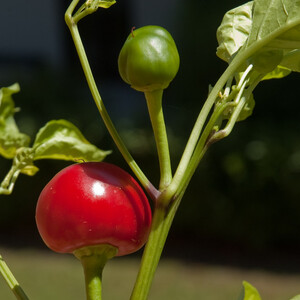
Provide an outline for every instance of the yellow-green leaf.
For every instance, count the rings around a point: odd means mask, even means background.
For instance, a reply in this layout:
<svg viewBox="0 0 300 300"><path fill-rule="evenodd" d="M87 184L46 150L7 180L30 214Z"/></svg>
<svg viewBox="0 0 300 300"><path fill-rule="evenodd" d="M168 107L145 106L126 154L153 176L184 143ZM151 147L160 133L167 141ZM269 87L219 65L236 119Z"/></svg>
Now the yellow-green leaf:
<svg viewBox="0 0 300 300"><path fill-rule="evenodd" d="M116 3L116 1L114 0L87 0L85 4L87 8L91 8L95 9L100 8L108 8L112 6L112 5Z"/></svg>
<svg viewBox="0 0 300 300"><path fill-rule="evenodd" d="M263 77L262 80L277 79L279 79L288 76L292 71L289 69L279 65L271 72L270 72Z"/></svg>
<svg viewBox="0 0 300 300"><path fill-rule="evenodd" d="M21 168L21 173L29 176L34 176L39 170L40 169L33 165L29 165L25 166L22 170Z"/></svg>
<svg viewBox="0 0 300 300"><path fill-rule="evenodd" d="M108 8L117 2L114 0L100 0L98 4L98 7L104 8Z"/></svg>
<svg viewBox="0 0 300 300"><path fill-rule="evenodd" d="M16 83L8 87L4 87L0 89L0 155L8 159L12 159L15 156L17 149L28 146L30 142L30 137L25 134L20 132L16 123L14 119L14 115L16 111L15 105L13 100L12 95L20 91L20 86Z"/></svg>
<svg viewBox="0 0 300 300"><path fill-rule="evenodd" d="M231 57L243 46L247 39L250 33L252 24L252 12L253 0L247 3L233 9L229 11L225 14L221 24L217 31L217 39L219 45L217 49L217 56L227 62L231 61Z"/></svg>
<svg viewBox="0 0 300 300"><path fill-rule="evenodd" d="M261 298L256 288L254 287L249 283L245 281L243 283L243 290L239 298L239 300L261 300Z"/></svg>
<svg viewBox="0 0 300 300"><path fill-rule="evenodd" d="M34 160L43 159L57 159L75 161L81 160L86 161L101 161L111 152L101 150L89 142L85 138L78 128L70 122L65 120L52 120L39 130L33 145L34 154Z"/></svg>

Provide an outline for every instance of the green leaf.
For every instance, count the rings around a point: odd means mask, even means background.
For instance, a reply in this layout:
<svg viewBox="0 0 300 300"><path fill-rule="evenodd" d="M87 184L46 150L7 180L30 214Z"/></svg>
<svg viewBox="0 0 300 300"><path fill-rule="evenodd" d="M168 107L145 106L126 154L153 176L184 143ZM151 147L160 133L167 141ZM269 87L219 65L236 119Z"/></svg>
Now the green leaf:
<svg viewBox="0 0 300 300"><path fill-rule="evenodd" d="M8 87L4 87L0 89L0 124L4 124L7 117L14 115L15 111L15 106L14 102L12 98L12 95L19 92L20 90L19 84L16 83Z"/></svg>
<svg viewBox="0 0 300 300"><path fill-rule="evenodd" d="M6 119L6 123L4 125L0 125L0 154L4 157L8 159L12 159L15 156L17 149L28 146L30 142L30 137L25 134L19 132L19 130L15 122L14 118L11 116Z"/></svg>
<svg viewBox="0 0 300 300"><path fill-rule="evenodd" d="M295 34L290 35L300 23L300 0L255 0L253 8L253 22L247 45L248 48L250 45L259 41L265 40L266 44L272 41L273 42L272 47L274 47L274 42L278 39L286 39L286 41L279 47L283 49L290 48L287 42L289 37L291 41L299 40L299 32L297 29Z"/></svg>
<svg viewBox="0 0 300 300"><path fill-rule="evenodd" d="M111 152L101 150L87 141L83 135L75 125L65 120L52 120L39 130L33 145L33 149L35 154L34 160L43 159L57 159L75 161L101 161Z"/></svg>
<svg viewBox="0 0 300 300"><path fill-rule="evenodd" d="M18 148L25 147L29 145L30 141L30 137L25 134L20 132L16 123L14 119L14 115L16 111L15 105L13 100L12 95L20 91L20 88L18 84L15 84L9 87L5 87L0 89L0 155L8 159L12 159L15 155Z"/></svg>
<svg viewBox="0 0 300 300"><path fill-rule="evenodd" d="M39 170L39 168L34 165L28 165L24 167L23 167L20 172L23 174L27 175L28 176L34 176Z"/></svg>
<svg viewBox="0 0 300 300"><path fill-rule="evenodd" d="M253 1L252 1L231 10L226 13L217 31L217 39L219 45L217 49L217 56L227 62L231 61L231 58L244 44L248 38L251 30L252 22L251 16L252 12Z"/></svg>
<svg viewBox="0 0 300 300"><path fill-rule="evenodd" d="M65 120L54 120L49 122L43 127L38 132L32 148L28 147L21 147L16 150L13 156L13 163L11 168L0 185L0 194L11 194L13 190L16 181L20 173L31 176L35 175L39 170L34 164L34 160L45 159L56 159L76 161L102 161L111 151L103 151L88 142L76 126ZM9 118L14 121L12 117ZM0 143L1 141L1 134L0 136Z"/></svg>
<svg viewBox="0 0 300 300"><path fill-rule="evenodd" d="M239 64L239 72L246 66L245 59L249 62L253 63L255 70L265 75L263 79L280 78L286 76L290 73L288 70L300 72L300 56L299 52L300 46L300 0L254 0L232 10L225 14L224 18L217 32L219 44L217 51L217 55L221 58L230 63L235 58L240 59Z"/></svg>
<svg viewBox="0 0 300 300"><path fill-rule="evenodd" d="M243 283L243 290L238 300L261 300L261 298L256 288L254 287L249 283L245 281Z"/></svg>
<svg viewBox="0 0 300 300"><path fill-rule="evenodd" d="M273 71L280 63L283 57L283 50L279 49L269 49L263 48L262 50L257 53L248 60L249 64L253 64L253 69L257 72L261 74L267 74Z"/></svg>
<svg viewBox="0 0 300 300"><path fill-rule="evenodd" d="M262 80L277 79L282 78L287 76L291 73L291 69L283 67L284 66L277 66L274 70L265 75L262 79Z"/></svg>
<svg viewBox="0 0 300 300"><path fill-rule="evenodd" d="M108 8L112 6L112 5L116 3L116 1L114 0L99 0L98 3L98 7L104 8Z"/></svg>
<svg viewBox="0 0 300 300"><path fill-rule="evenodd" d="M112 5L116 3L116 1L114 0L87 0L85 3L85 9L89 9L96 10L99 8L108 8L112 6Z"/></svg>
<svg viewBox="0 0 300 300"><path fill-rule="evenodd" d="M300 30L300 26L298 25L288 30L284 33L280 35L276 38L270 42L269 46L271 47L275 47L279 49L299 49L300 47L300 35L299 37Z"/></svg>
<svg viewBox="0 0 300 300"><path fill-rule="evenodd" d="M251 51L255 50L255 54L251 57L257 57L259 52L264 55L259 61L258 67L269 65L269 69L262 69L260 73L266 73L271 72L270 67L274 69L279 65L294 71L298 71L299 67L299 57L297 51L300 47L300 0L273 0L269 1L265 0L254 0L253 10L252 27L245 49L249 48ZM266 56L266 53L276 54L272 60L272 55ZM261 63L265 60L265 65Z"/></svg>
<svg viewBox="0 0 300 300"><path fill-rule="evenodd" d="M300 300L300 294L290 299L291 300Z"/></svg>
<svg viewBox="0 0 300 300"><path fill-rule="evenodd" d="M294 49L296 50L290 51L284 55L283 59L280 64L282 66L286 68L296 72L300 72L300 50L298 49Z"/></svg>

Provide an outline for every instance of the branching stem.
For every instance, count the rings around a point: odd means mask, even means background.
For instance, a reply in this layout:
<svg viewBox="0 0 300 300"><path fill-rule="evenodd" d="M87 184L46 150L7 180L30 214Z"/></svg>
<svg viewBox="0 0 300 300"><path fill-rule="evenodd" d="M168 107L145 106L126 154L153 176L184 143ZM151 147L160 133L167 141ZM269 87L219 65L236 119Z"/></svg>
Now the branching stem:
<svg viewBox="0 0 300 300"><path fill-rule="evenodd" d="M245 92L246 82L252 67L248 68L237 87L232 88L232 83L235 73L248 56L254 51L251 47L242 55L237 54L211 91L200 112L193 128L181 159L173 178L172 177L170 158L166 132L161 105L162 92L155 95L146 93L146 97L157 146L161 173L160 190L154 188L132 158L112 123L107 113L95 83L77 27L77 23L83 15L83 8L72 20L72 13L75 7L72 3L66 14L66 21L69 27L90 89L101 116L117 146L131 168L150 195L156 200L151 232L145 248L139 272L132 295L130 300L147 300L152 281L170 228L174 217L188 184L204 154L213 140L221 130L216 126L226 108L232 108L233 113L225 128L225 133L229 134L251 92L252 87ZM221 100L213 111L211 111L219 96ZM151 102L156 98L161 99L152 106ZM78 4L78 0L72 2Z"/></svg>
<svg viewBox="0 0 300 300"><path fill-rule="evenodd" d="M79 1L78 0L74 0L69 7L65 15L65 19L71 33L79 58L87 81L90 90L96 105L101 116L111 136L122 155L138 179L141 183L152 199L156 199L158 192L139 167L129 152L126 146L117 131L113 123L108 114L101 97L94 79L90 65L78 30L77 24L72 17L72 13Z"/></svg>

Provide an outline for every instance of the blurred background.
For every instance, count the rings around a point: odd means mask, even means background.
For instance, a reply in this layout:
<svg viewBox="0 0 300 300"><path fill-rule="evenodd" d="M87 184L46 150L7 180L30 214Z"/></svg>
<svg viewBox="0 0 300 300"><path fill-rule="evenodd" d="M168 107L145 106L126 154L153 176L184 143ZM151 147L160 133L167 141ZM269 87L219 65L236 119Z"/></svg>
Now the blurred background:
<svg viewBox="0 0 300 300"><path fill-rule="evenodd" d="M229 137L211 147L201 163L189 187L176 217L162 258L187 262L223 265L228 267L259 268L270 271L299 273L300 261L300 148L299 96L297 90L299 83L299 74L292 74L283 79L263 82L255 91L256 106L253 115L245 121L237 124ZM112 118L134 157L151 180L157 185L159 171L151 128L143 95L131 89L119 77L117 66L118 53L133 26L160 25L168 29L176 41L181 59L181 65L178 75L165 92L164 106L174 170L177 164L198 113L206 98L209 84L214 84L227 66L215 54L217 45L216 31L226 11L243 3L243 1L155 0L128 0L119 2L107 10L101 10L79 22L79 28L103 99ZM65 0L24 0L2 2L0 13L0 87L8 86L18 81L22 91L13 98L17 106L22 108L15 116L20 130L30 135L33 140L39 128L52 119L64 118L76 124L90 142L105 150L112 148L113 152L106 160L128 169L106 131L91 97L69 33L64 21L64 13L70 2ZM36 201L43 187L58 171L70 163L45 160L36 163L40 170L34 177L20 176L11 196L1 195L0 238L0 247L28 251L25 249L46 250L36 230L34 217ZM0 158L0 175L3 179L13 162Z"/></svg>

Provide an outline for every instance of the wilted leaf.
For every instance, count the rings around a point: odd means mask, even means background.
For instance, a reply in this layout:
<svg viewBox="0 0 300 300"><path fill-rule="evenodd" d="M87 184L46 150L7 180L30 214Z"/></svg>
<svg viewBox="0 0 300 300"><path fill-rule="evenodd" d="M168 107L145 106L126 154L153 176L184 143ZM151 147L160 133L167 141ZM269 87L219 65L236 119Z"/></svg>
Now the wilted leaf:
<svg viewBox="0 0 300 300"><path fill-rule="evenodd" d="M5 123L5 119L15 113L15 106L14 102L12 98L12 95L19 92L20 90L19 84L16 83L8 87L4 87L0 89L0 124L1 124Z"/></svg>
<svg viewBox="0 0 300 300"><path fill-rule="evenodd" d="M8 159L12 159L15 156L17 149L28 146L30 142L30 137L25 134L19 132L18 128L13 117L11 116L6 119L6 123L4 125L0 126L0 154L4 157Z"/></svg>
<svg viewBox="0 0 300 300"><path fill-rule="evenodd" d="M0 89L0 155L8 159L12 159L15 155L18 148L25 147L29 145L30 141L30 137L25 134L20 132L14 119L14 114L16 110L12 95L19 92L20 88L18 84L15 84L9 87L5 87Z"/></svg>
<svg viewBox="0 0 300 300"><path fill-rule="evenodd" d="M217 38L219 46L217 49L217 56L227 62L229 62L234 54L243 46L247 39L249 35L251 30L252 22L251 16L252 12L253 1L252 1L231 10L226 13L224 17L220 26L217 31Z"/></svg>
<svg viewBox="0 0 300 300"><path fill-rule="evenodd" d="M43 159L58 159L76 161L80 160L87 161L101 161L111 152L101 150L87 141L83 135L75 125L65 120L52 120L39 130L33 145L33 149L35 153L34 160Z"/></svg>

